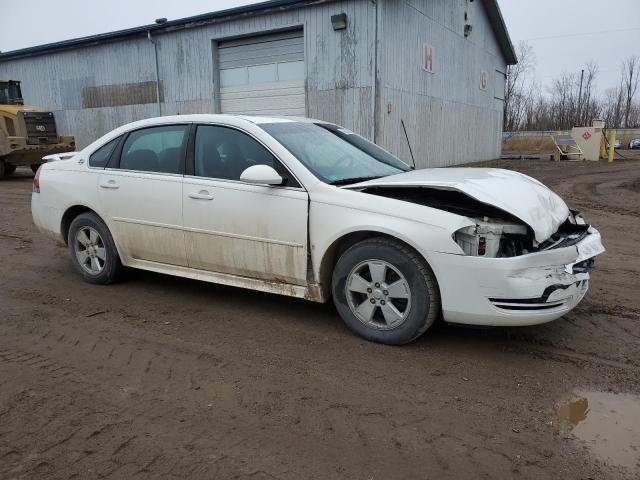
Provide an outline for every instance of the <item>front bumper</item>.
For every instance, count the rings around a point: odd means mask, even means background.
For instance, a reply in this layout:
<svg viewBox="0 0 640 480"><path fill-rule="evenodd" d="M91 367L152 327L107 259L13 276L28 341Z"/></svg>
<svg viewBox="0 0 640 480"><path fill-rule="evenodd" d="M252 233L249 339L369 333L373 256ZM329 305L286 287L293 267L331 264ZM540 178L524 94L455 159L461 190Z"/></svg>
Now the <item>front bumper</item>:
<svg viewBox="0 0 640 480"><path fill-rule="evenodd" d="M590 276L590 268L584 268L585 262L604 251L599 232L591 227L588 236L576 245L509 258L488 258L437 253L432 255L432 262L440 287L444 320L451 323L498 326L518 326L539 324L557 319L571 310L580 302L587 292Z"/></svg>

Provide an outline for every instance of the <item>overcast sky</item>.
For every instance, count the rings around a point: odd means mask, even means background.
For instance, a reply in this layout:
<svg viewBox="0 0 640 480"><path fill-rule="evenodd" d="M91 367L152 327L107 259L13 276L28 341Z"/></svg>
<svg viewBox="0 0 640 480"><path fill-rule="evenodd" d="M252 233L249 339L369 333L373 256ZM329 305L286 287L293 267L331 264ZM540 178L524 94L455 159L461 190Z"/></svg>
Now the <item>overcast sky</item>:
<svg viewBox="0 0 640 480"><path fill-rule="evenodd" d="M528 40L533 47L537 58L536 75L543 86L563 71L579 73L587 61L594 60L599 66L600 72L596 83L599 91L617 85L619 78L619 67L623 58L633 54L640 55L640 0L499 0L512 40L516 44L521 40ZM67 39L152 23L156 18L163 17L174 19L256 2L251 0L155 0L151 1L113 0L101 2L88 0L0 0L0 17L15 19L9 22L3 21L0 30L0 51L7 51Z"/></svg>

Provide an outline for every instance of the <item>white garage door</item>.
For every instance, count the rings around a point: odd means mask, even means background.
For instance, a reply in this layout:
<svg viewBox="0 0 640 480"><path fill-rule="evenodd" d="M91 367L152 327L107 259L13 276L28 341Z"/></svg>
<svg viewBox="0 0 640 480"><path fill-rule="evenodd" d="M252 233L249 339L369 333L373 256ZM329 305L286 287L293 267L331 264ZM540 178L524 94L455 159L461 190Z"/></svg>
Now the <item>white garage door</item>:
<svg viewBox="0 0 640 480"><path fill-rule="evenodd" d="M220 87L220 105L222 113L260 115L305 116L305 88L304 43L302 31L293 31L263 36L238 39L219 43L218 52Z"/></svg>

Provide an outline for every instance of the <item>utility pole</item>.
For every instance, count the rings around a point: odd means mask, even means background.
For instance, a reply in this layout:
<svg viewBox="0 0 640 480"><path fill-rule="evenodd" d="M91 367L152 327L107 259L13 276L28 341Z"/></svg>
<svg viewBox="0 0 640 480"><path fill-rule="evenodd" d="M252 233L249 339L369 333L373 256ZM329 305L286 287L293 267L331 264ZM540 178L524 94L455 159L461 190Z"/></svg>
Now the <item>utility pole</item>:
<svg viewBox="0 0 640 480"><path fill-rule="evenodd" d="M579 126L578 123L580 120L581 107L582 99L583 77L584 77L584 69L582 69L581 72L578 103L577 110L576 119L574 123L575 126Z"/></svg>

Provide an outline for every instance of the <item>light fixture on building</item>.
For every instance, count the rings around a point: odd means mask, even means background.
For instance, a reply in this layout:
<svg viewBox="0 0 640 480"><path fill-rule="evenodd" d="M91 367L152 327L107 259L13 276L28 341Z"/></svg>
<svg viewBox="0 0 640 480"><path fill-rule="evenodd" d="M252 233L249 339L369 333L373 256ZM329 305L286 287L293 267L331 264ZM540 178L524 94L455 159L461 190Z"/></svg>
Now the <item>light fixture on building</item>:
<svg viewBox="0 0 640 480"><path fill-rule="evenodd" d="M472 29L472 25L470 24L465 24L464 27L464 37L468 37L471 33Z"/></svg>
<svg viewBox="0 0 640 480"><path fill-rule="evenodd" d="M165 23L167 22L167 18L163 17L164 18L159 18L155 20L155 23L160 25Z"/></svg>
<svg viewBox="0 0 640 480"><path fill-rule="evenodd" d="M331 23L334 31L336 31L346 29L347 25L347 18L346 13L342 13L340 14L332 15L331 18Z"/></svg>

